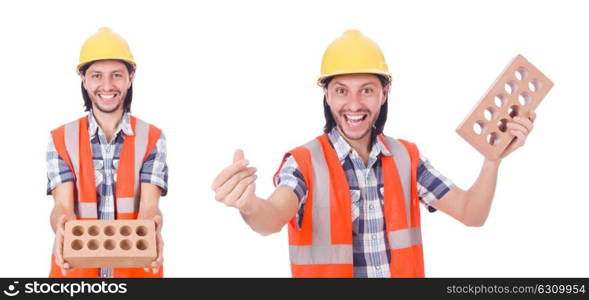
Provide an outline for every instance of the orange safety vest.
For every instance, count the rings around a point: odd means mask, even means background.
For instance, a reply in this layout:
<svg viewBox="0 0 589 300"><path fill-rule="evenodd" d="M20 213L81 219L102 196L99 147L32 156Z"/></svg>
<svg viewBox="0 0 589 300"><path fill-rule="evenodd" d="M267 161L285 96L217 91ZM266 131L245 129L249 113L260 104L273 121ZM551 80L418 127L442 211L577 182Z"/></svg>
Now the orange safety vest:
<svg viewBox="0 0 589 300"><path fill-rule="evenodd" d="M296 226L296 218L292 219L288 226L291 269L293 277L353 277L352 208L349 186L344 170L336 153L327 136L323 135L310 142L287 153L293 156L299 167L308 189L303 221L300 230ZM416 179L419 156L417 147L411 143L382 135L378 137L385 144L392 156L381 155L384 186L384 210L385 224L391 258L390 269L391 277L424 277L423 252L420 225L420 213Z"/></svg>
<svg viewBox="0 0 589 300"><path fill-rule="evenodd" d="M58 154L68 165L74 174L75 187L75 211L77 219L88 220L97 220L97 194L95 182L91 145L88 130L88 117L83 117L78 120L73 121L56 129L51 132L54 144ZM125 136L121 151L117 173L116 192L115 199L116 219L137 219L140 201L140 170L142 165L155 145L161 134L161 130L131 115L130 120L134 135ZM143 268L115 268L113 273L114 277L163 277L163 266L156 275L151 272L145 272ZM74 278L85 277L99 277L100 273L99 268L79 268L70 270L66 277ZM64 277L56 263L53 254L50 277L55 278Z"/></svg>

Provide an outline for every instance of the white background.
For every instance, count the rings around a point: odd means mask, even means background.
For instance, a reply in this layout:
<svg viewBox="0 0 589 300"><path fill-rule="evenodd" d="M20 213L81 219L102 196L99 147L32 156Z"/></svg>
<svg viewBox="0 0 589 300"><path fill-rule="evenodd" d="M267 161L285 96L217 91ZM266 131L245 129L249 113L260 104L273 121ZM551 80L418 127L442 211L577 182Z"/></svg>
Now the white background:
<svg viewBox="0 0 589 300"><path fill-rule="evenodd" d="M457 135L454 131L508 62L520 52L555 82L555 86L538 109L536 126L524 147L503 161L491 214L483 228L468 228L442 213L429 214L422 208L426 274L431 277L589 276L587 169L586 115L589 110L587 95L589 62L588 7L581 1L337 1L308 2L250 1L183 1L3 1L0 5L0 125L2 129L0 183L1 276L48 276L53 235L48 222L53 199L46 196L45 151L51 129L83 115L79 78L74 71L82 43L101 26L109 26L127 39L138 63L132 110L137 116L162 128L168 137L169 193L163 200L166 277L290 277L286 231L267 237L258 236L242 221L237 211L216 202L210 187L213 177L231 161L234 149L243 148L248 159L259 169L258 196L267 197L273 189L272 178L284 152L320 134L323 123L321 91L315 84L324 48L348 28L358 28L382 46L393 76L386 134L414 141L438 169L466 190L477 177L483 157Z"/></svg>

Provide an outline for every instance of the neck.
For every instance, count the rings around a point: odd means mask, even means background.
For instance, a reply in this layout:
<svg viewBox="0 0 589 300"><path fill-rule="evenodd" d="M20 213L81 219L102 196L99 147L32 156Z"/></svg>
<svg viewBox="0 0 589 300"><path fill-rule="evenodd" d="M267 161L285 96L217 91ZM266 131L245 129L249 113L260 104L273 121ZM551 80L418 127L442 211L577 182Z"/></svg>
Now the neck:
<svg viewBox="0 0 589 300"><path fill-rule="evenodd" d="M93 109L92 113L95 119L102 130L105 134L108 141L110 142L118 125L121 121L123 116L123 110L121 109L111 113L104 113L97 109Z"/></svg>
<svg viewBox="0 0 589 300"><path fill-rule="evenodd" d="M371 142L372 131L371 131L366 134L366 135L359 139L354 140L348 139L343 133L342 136L348 143L358 154L361 157L365 164L367 164L370 152L369 147Z"/></svg>

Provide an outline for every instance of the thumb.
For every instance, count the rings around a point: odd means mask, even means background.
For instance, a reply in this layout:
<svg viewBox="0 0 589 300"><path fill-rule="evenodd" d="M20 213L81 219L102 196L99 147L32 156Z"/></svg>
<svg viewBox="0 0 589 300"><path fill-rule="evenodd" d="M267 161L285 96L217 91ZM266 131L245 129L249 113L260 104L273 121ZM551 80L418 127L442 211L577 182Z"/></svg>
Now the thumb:
<svg viewBox="0 0 589 300"><path fill-rule="evenodd" d="M61 215L61 216L58 221L58 228L63 230L64 232L65 230L65 224L66 224L68 220L66 219L66 215L65 214Z"/></svg>
<svg viewBox="0 0 589 300"><path fill-rule="evenodd" d="M237 149L234 154L233 161L233 163L235 163L241 160L244 160L244 153L242 149Z"/></svg>

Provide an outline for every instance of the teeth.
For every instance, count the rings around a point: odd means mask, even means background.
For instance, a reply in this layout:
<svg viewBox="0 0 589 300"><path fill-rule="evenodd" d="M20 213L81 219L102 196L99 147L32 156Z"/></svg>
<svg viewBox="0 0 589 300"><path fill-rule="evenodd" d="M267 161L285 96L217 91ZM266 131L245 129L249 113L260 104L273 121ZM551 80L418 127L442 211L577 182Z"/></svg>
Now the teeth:
<svg viewBox="0 0 589 300"><path fill-rule="evenodd" d="M109 95L101 94L99 95L101 98L108 99L112 99L115 95L113 94Z"/></svg>
<svg viewBox="0 0 589 300"><path fill-rule="evenodd" d="M346 115L346 116L349 120L356 121L362 120L365 116L366 115L362 115L356 116Z"/></svg>

